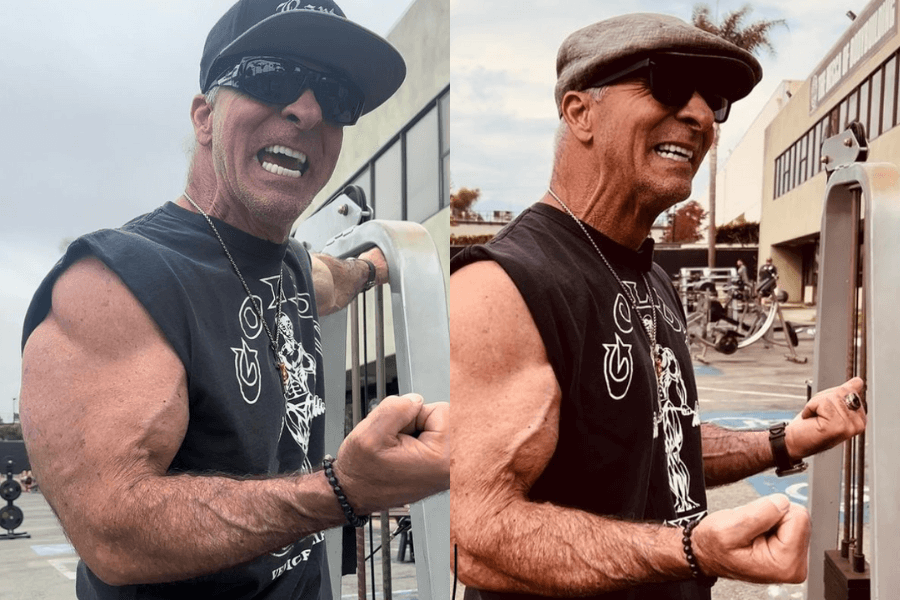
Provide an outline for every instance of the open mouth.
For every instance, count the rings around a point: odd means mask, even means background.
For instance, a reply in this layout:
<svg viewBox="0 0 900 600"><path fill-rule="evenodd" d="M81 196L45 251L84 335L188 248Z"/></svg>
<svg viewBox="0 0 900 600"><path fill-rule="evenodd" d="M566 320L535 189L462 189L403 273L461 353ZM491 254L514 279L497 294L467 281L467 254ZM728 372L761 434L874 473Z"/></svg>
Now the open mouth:
<svg viewBox="0 0 900 600"><path fill-rule="evenodd" d="M677 162L689 162L693 156L693 152L683 148L674 144L660 144L654 148L657 154L664 158L676 161Z"/></svg>
<svg viewBox="0 0 900 600"><path fill-rule="evenodd" d="M294 178L299 178L308 171L310 165L308 158L304 153L281 145L273 145L260 150L257 154L257 159L262 167L266 170L274 174Z"/></svg>

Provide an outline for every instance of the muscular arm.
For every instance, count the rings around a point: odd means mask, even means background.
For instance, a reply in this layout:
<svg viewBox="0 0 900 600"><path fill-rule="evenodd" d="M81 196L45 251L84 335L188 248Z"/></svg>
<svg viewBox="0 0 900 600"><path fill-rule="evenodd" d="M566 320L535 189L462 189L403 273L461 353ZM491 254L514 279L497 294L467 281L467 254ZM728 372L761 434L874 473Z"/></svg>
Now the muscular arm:
<svg viewBox="0 0 900 600"><path fill-rule="evenodd" d="M842 385L816 394L787 426L785 440L789 455L794 459L805 458L832 447L861 432L866 426L866 415L863 410L851 411L845 406L843 398L851 392L861 393L864 386L863 379L853 378ZM735 431L704 423L701 427L705 479L707 486L717 486L734 482L775 466L767 431Z"/></svg>
<svg viewBox="0 0 900 600"><path fill-rule="evenodd" d="M314 532L344 523L344 516L323 473L266 479L237 479L213 475L165 474L184 436L189 420L185 373L181 363L147 313L117 277L95 259L86 259L71 267L54 286L52 311L32 334L24 350L21 405L23 430L32 463L45 495L82 558L101 579L113 585L172 581L218 571L250 560ZM416 426L430 414L419 410L422 404L397 398L402 410L393 412L395 435L374 435L370 422L354 431L342 446L335 469L340 472L341 463L364 463L379 471L385 468L372 455L396 458L396 448L383 448L379 442L387 436L402 446L416 439L398 433L403 427ZM366 508L394 506L397 498L386 498L367 489L367 481L348 478L347 495ZM400 482L401 496L416 496L406 482ZM427 452L417 446L415 455L423 462Z"/></svg>
<svg viewBox="0 0 900 600"><path fill-rule="evenodd" d="M349 304L352 300L363 288L369 276L368 266L362 260L348 259L340 259L324 254L312 254L313 277L318 313L323 316L339 311ZM376 284L384 284L388 282L388 267L383 255L377 247L360 254L359 258L371 261L376 266Z"/></svg>
<svg viewBox="0 0 900 600"><path fill-rule="evenodd" d="M642 582L682 579L691 576L681 550L679 530L659 525L623 522L580 511L528 500L527 492L548 463L557 441L561 392L528 309L506 274L496 263L480 262L464 268L452 276L450 290L452 419L451 426L451 522L453 543L458 544L459 575L466 585L484 589L553 595L576 596L623 588Z"/></svg>

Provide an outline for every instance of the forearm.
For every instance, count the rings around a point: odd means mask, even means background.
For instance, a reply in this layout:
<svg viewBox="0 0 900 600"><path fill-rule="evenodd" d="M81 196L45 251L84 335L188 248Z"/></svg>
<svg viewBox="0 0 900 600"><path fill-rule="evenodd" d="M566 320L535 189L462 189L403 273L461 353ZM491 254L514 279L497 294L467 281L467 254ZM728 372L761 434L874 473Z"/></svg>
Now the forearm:
<svg viewBox="0 0 900 600"><path fill-rule="evenodd" d="M566 597L576 597L623 589L646 583L688 579L691 575L681 547L681 530L660 524L636 523L616 520L545 503L535 503L521 500L509 504L502 509L478 516L471 508L453 511L454 542L458 544L459 576L466 585L481 589Z"/></svg>
<svg viewBox="0 0 900 600"><path fill-rule="evenodd" d="M365 262L354 258L350 259L341 259L323 254L314 254L313 273L318 313L322 316L334 313L346 307L359 292L363 290L369 276L369 268Z"/></svg>
<svg viewBox="0 0 900 600"><path fill-rule="evenodd" d="M705 483L709 487L732 483L775 466L767 431L742 431L725 429L709 423L702 423L701 428Z"/></svg>
<svg viewBox="0 0 900 600"><path fill-rule="evenodd" d="M113 479L101 493L86 495L79 506L71 502L55 503L68 533L83 559L102 580L114 585L174 581L215 572L243 563L297 541L306 536L344 523L344 516L323 472L307 475L260 480L237 480L224 477L186 475L146 477L129 484Z"/></svg>

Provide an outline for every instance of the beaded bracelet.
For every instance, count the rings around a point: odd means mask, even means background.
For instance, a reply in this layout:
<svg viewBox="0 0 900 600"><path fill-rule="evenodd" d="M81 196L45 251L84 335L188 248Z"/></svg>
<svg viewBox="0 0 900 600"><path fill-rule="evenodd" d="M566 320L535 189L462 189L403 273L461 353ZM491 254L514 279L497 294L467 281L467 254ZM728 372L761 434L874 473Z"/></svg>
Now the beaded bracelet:
<svg viewBox="0 0 900 600"><path fill-rule="evenodd" d="M712 587L716 582L718 578L707 576L701 571L696 557L693 552L691 541L691 535L694 529L703 517L701 517L686 524L683 529L683 546L685 555L693 577L697 581L699 585L706 587Z"/></svg>
<svg viewBox="0 0 900 600"><path fill-rule="evenodd" d="M328 454L323 459L323 464L325 475L332 487L342 509L350 525L356 528L364 526L368 521L368 516L360 517L356 515L348 501L347 498L339 484L333 469L334 458Z"/></svg>

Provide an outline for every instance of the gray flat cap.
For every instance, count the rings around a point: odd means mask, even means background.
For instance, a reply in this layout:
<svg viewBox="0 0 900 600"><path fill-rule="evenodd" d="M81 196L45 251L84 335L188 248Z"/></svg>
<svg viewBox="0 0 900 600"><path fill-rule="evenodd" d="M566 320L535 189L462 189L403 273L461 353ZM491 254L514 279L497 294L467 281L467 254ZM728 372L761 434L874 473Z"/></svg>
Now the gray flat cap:
<svg viewBox="0 0 900 600"><path fill-rule="evenodd" d="M715 83L721 94L733 102L745 97L762 78L762 68L752 54L719 37L704 31L672 16L647 13L634 13L611 18L580 29L567 37L560 47L557 58L557 80L554 97L559 111L564 93L571 90L584 90L606 74L610 74L644 57L656 54L666 54L696 63L697 70L691 72L702 73Z"/></svg>

